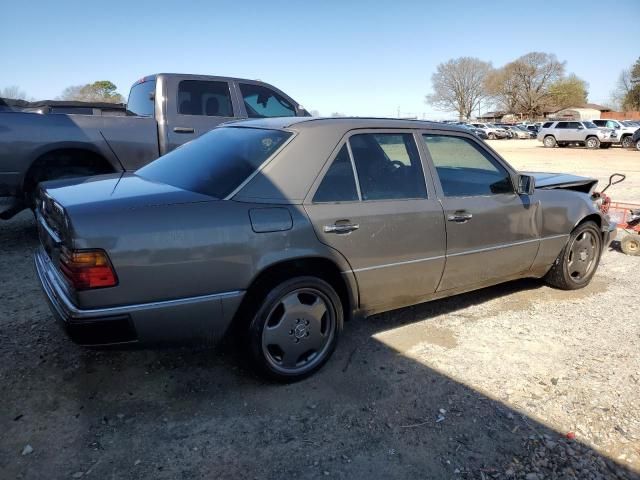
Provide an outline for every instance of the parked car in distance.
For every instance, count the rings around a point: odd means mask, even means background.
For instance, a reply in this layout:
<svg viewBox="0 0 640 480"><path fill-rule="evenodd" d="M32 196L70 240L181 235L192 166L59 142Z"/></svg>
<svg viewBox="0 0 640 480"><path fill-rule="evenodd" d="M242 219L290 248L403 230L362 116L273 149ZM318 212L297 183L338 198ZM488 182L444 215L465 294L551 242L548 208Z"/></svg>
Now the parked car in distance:
<svg viewBox="0 0 640 480"><path fill-rule="evenodd" d="M628 148L632 146L632 137L638 127L625 124L621 121L609 119L597 119L591 121L600 128L614 129L613 133L617 139L615 143L619 143L624 148Z"/></svg>
<svg viewBox="0 0 640 480"><path fill-rule="evenodd" d="M631 145L635 147L636 150L640 151L640 128L632 135Z"/></svg>
<svg viewBox="0 0 640 480"><path fill-rule="evenodd" d="M88 345L218 340L232 331L259 370L278 380L296 380L314 372L330 357L346 318L389 310L522 277L542 278L555 287L572 290L586 286L595 273L602 250L616 232L589 196L597 180L560 174L518 173L494 151L465 129L430 122L359 118L282 118L244 121L222 126L134 172L49 182L40 185L36 215L42 245L35 255L37 273L53 312L77 342Z"/></svg>
<svg viewBox="0 0 640 480"><path fill-rule="evenodd" d="M512 136L512 138L519 139L530 139L531 137L530 132L520 126L516 125L511 125L509 126L503 126L503 129L504 128L510 132Z"/></svg>
<svg viewBox="0 0 640 480"><path fill-rule="evenodd" d="M496 127L489 124L479 123L470 123L473 127L481 129L486 133L489 139L499 139L508 138L508 134L506 130L502 128Z"/></svg>
<svg viewBox="0 0 640 480"><path fill-rule="evenodd" d="M473 133L479 138L485 140L489 138L485 130L478 128L475 127L469 124L463 123L457 123L456 125L463 128L467 129Z"/></svg>
<svg viewBox="0 0 640 480"><path fill-rule="evenodd" d="M543 143L545 147L551 148L556 146L563 147L571 145L583 145L590 149L607 148L611 146L616 140L612 135L613 130L600 128L590 121L553 121L544 123L536 138Z"/></svg>
<svg viewBox="0 0 640 480"><path fill-rule="evenodd" d="M157 74L143 77L131 87L127 105L127 116L101 116L72 109L60 114L0 111L0 164L0 218L8 219L26 207L33 207L33 197L38 183L46 180L135 170L164 154L210 130L221 123L235 119L286 116L309 116L308 112L280 90L263 82L236 78L180 74Z"/></svg>

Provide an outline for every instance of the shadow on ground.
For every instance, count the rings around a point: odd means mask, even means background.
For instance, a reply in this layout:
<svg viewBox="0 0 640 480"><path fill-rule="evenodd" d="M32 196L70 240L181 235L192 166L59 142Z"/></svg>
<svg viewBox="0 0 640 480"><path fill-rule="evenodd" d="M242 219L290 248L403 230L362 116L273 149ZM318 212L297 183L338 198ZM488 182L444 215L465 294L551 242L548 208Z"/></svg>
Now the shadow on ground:
<svg viewBox="0 0 640 480"><path fill-rule="evenodd" d="M523 289L539 289L539 282L520 281L348 323L335 355L317 375L293 385L278 385L264 382L243 368L231 354L193 349L124 351L89 351L71 344L54 323L41 297L31 289L20 295L5 292L0 307L0 369L2 414L0 420L0 468L3 478L146 478L188 479L205 478L480 478L639 478L635 473L590 449L486 396L407 357L372 338L377 333L445 313L455 315L463 308ZM0 273L3 282L22 271L31 283L36 281L19 248L2 256L12 259L11 272ZM35 245L33 231L23 238L22 250ZM26 443L34 448L30 455L20 455ZM2 232L3 249L8 235Z"/></svg>

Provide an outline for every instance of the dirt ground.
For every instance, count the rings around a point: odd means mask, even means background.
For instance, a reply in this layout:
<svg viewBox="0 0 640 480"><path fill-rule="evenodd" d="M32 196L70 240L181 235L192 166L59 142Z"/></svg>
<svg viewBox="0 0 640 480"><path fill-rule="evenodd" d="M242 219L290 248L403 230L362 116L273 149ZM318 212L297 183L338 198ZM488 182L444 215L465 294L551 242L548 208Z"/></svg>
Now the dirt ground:
<svg viewBox="0 0 640 480"><path fill-rule="evenodd" d="M640 273L640 257L625 256L614 246L605 253L598 273L589 288L574 292L557 291L533 280L515 282L347 323L336 354L316 376L289 386L264 382L248 371L233 352L190 349L115 351L84 350L70 342L52 319L36 282L30 256L38 243L32 218L24 214L0 226L0 479L90 478L139 479L425 478L429 479L550 478L640 478ZM611 191L617 199L640 203L640 153L614 149L593 152L582 149L545 149L533 141L491 142L517 169L573 172L605 179L612 170L628 174L628 181Z"/></svg>

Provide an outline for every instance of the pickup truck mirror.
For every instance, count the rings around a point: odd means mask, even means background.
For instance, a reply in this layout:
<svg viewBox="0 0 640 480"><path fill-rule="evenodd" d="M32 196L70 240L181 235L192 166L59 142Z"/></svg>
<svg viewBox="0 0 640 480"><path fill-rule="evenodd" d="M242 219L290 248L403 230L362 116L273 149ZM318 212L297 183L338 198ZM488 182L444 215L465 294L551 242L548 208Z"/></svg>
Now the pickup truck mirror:
<svg viewBox="0 0 640 480"><path fill-rule="evenodd" d="M533 195L535 188L535 180L533 176L519 174L517 177L517 188L516 193L520 195Z"/></svg>

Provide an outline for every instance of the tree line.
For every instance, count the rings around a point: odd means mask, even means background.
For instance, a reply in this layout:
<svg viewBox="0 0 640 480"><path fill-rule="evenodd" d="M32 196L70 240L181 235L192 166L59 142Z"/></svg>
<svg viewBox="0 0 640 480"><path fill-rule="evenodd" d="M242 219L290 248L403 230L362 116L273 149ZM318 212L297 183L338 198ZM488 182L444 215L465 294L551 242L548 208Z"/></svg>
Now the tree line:
<svg viewBox="0 0 640 480"><path fill-rule="evenodd" d="M457 112L461 119L468 119L482 104L489 105L498 110L528 118L538 118L547 113L557 111L569 107L579 107L587 102L589 84L572 73L566 74L566 62L560 60L553 54L541 52L530 52L499 68L494 68L491 63L472 57L461 57L439 64L436 71L431 77L433 93L426 96L426 102L440 110ZM623 72L618 83L618 103L626 110L640 109L640 58L633 68Z"/></svg>
<svg viewBox="0 0 640 480"><path fill-rule="evenodd" d="M56 100L82 101L89 102L124 103L125 99L122 95L118 93L116 85L107 80L100 80L89 84L72 86L65 88L61 94ZM17 86L11 86L0 89L0 98L28 100L32 100L26 93Z"/></svg>

